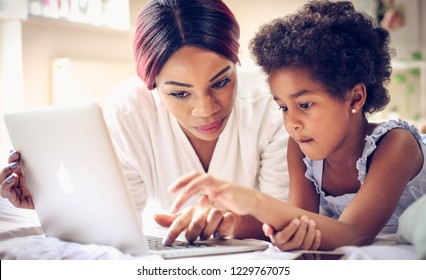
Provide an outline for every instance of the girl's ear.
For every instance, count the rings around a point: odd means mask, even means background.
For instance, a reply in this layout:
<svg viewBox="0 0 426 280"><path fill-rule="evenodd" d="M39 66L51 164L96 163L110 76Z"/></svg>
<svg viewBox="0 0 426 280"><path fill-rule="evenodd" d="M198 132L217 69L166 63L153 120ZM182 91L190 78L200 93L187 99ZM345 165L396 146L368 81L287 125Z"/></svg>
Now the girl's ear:
<svg viewBox="0 0 426 280"><path fill-rule="evenodd" d="M367 95L366 87L363 83L359 83L352 88L349 99L350 99L350 111L354 112L362 110L362 108L365 103Z"/></svg>

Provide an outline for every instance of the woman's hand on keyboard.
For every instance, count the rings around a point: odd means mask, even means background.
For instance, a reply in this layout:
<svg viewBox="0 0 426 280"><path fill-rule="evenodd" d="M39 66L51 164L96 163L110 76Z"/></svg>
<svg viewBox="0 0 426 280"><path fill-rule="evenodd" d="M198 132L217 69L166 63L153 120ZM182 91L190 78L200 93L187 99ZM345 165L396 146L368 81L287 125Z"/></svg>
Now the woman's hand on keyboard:
<svg viewBox="0 0 426 280"><path fill-rule="evenodd" d="M210 206L189 206L174 214L157 214L155 217L156 222L160 225L166 227L170 227L167 236L163 242L166 245L170 245L181 233L185 231L185 237L188 241L193 242L200 236L200 240L205 240L213 236L214 238L230 236L233 234L236 219L234 214L230 212L225 212Z"/></svg>

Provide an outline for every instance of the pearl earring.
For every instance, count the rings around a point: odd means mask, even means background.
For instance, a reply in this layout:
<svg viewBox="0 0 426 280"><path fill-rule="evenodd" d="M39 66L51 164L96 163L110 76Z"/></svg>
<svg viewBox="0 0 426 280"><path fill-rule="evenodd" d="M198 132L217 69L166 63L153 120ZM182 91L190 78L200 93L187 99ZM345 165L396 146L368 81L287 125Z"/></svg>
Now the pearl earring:
<svg viewBox="0 0 426 280"><path fill-rule="evenodd" d="M352 108L351 113L354 114L358 111L354 108Z"/></svg>

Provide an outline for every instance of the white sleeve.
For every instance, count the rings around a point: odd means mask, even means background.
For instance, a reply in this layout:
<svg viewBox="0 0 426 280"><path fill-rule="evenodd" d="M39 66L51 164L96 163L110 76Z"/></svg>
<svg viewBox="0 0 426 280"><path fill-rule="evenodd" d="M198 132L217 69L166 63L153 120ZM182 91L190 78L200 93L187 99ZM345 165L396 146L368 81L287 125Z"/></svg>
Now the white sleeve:
<svg viewBox="0 0 426 280"><path fill-rule="evenodd" d="M287 201L288 197L289 183L289 179L287 161L287 147L288 135L284 127L282 116L279 110L274 110L273 101L271 101L266 108L266 113L262 122L261 129L267 130L259 134L264 139L259 139L261 146L259 178L259 187L261 191L281 200Z"/></svg>
<svg viewBox="0 0 426 280"><path fill-rule="evenodd" d="M132 133L133 128L131 123L126 122L122 115L123 108L120 103L127 102L122 99L123 96L125 100L126 91L134 91L138 89L126 83L122 85L120 85L113 91L104 108L104 116L116 153L121 164L122 170L126 180L130 194L135 204L137 210L140 212L145 208L147 201L147 192L143 181L137 167L137 162L135 158L136 153L131 142L134 137Z"/></svg>

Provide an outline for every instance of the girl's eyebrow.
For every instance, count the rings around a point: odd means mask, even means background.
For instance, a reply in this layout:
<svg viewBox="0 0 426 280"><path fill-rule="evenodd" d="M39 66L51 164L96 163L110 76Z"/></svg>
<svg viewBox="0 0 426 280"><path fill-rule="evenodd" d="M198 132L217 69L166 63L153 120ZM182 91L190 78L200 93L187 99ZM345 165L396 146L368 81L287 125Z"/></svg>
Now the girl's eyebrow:
<svg viewBox="0 0 426 280"><path fill-rule="evenodd" d="M305 94L310 93L310 91L306 89L304 89L299 91L298 91L294 93L290 94L290 97L295 98L299 97ZM276 101L280 101L279 97L278 97L274 95L273 94L273 99Z"/></svg>
<svg viewBox="0 0 426 280"><path fill-rule="evenodd" d="M300 97L301 96L310 92L309 90L304 89L302 90L301 90L297 92L291 94L290 96L294 98Z"/></svg>
<svg viewBox="0 0 426 280"><path fill-rule="evenodd" d="M164 84L180 86L184 87L193 88L193 85L176 81L165 81ZM229 66L227 66L221 70L208 81L211 82L215 80L218 77L227 71L232 67L228 65Z"/></svg>
<svg viewBox="0 0 426 280"><path fill-rule="evenodd" d="M211 78L209 81L210 82L214 81L214 80L227 71L232 67L228 65Z"/></svg>

